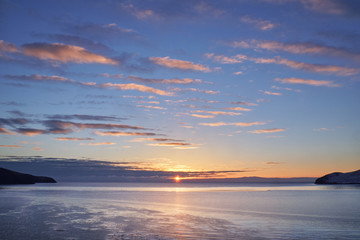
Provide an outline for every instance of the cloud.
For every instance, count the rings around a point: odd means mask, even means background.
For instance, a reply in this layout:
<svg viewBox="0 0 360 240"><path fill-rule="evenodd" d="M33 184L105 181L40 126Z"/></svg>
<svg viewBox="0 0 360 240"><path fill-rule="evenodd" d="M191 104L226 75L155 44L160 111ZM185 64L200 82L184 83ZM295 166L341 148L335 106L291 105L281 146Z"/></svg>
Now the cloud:
<svg viewBox="0 0 360 240"><path fill-rule="evenodd" d="M127 118L122 118L110 116L96 115L75 114L68 115L60 114L57 114L53 115L44 115L49 119L68 120L74 120L72 119L83 120L87 120L104 121L117 121L124 120Z"/></svg>
<svg viewBox="0 0 360 240"><path fill-rule="evenodd" d="M263 164L270 165L279 165L284 163L282 162L266 162Z"/></svg>
<svg viewBox="0 0 360 240"><path fill-rule="evenodd" d="M220 171L199 171L188 169L175 171L167 169L174 169L174 165L159 166L155 165L153 161L149 162L112 162L92 160L93 159L82 160L66 158L47 158L36 156L12 156L8 157L0 157L2 167L12 169L16 171L29 173L35 175L42 175L46 173L50 176L54 177L58 182L74 182L78 181L91 182L129 182L133 181L140 182L173 182L173 177L178 175L184 178L191 178L195 179L202 178L206 179L213 178L224 177L228 174L246 172L245 170Z"/></svg>
<svg viewBox="0 0 360 240"><path fill-rule="evenodd" d="M313 131L335 131L335 129L321 128L317 128L319 129L313 129Z"/></svg>
<svg viewBox="0 0 360 240"><path fill-rule="evenodd" d="M60 82L69 84L73 84L82 86L100 88L112 88L120 90L137 90L143 92L151 93L161 95L168 96L172 96L173 94L172 92L168 92L163 90L153 88L138 84L131 83L127 84L107 83L98 84L94 82L81 82L73 80L58 76L54 76L38 75L35 74L31 75L4 75L5 78L23 81L41 81Z"/></svg>
<svg viewBox="0 0 360 240"><path fill-rule="evenodd" d="M167 143L150 143L146 145L153 146L158 146L173 147L185 146L189 146L193 145L189 143L177 142L171 142Z"/></svg>
<svg viewBox="0 0 360 240"><path fill-rule="evenodd" d="M3 125L13 126L22 125L26 124L30 122L28 119L22 118L0 118L0 124Z"/></svg>
<svg viewBox="0 0 360 240"><path fill-rule="evenodd" d="M22 54L44 60L50 60L57 61L63 63L71 62L78 63L95 63L115 65L119 63L114 60L88 51L82 47L77 46L73 45L68 45L60 43L33 43L31 44L24 44L22 47Z"/></svg>
<svg viewBox="0 0 360 240"><path fill-rule="evenodd" d="M17 134L16 133L8 130L0 126L0 134L13 135Z"/></svg>
<svg viewBox="0 0 360 240"><path fill-rule="evenodd" d="M236 72L232 73L235 75L240 75L244 73L241 71Z"/></svg>
<svg viewBox="0 0 360 240"><path fill-rule="evenodd" d="M233 116L242 115L242 113L232 112L216 111L211 111L199 110L195 110L197 111L193 111L199 113L204 113L216 115L222 115Z"/></svg>
<svg viewBox="0 0 360 240"><path fill-rule="evenodd" d="M0 40L0 56L2 56L5 52L9 52L13 53L15 52L19 52L19 49L14 44L6 42L2 40Z"/></svg>
<svg viewBox="0 0 360 240"><path fill-rule="evenodd" d="M186 115L192 116L198 118L214 118L214 116L212 115L207 115L193 114L188 114Z"/></svg>
<svg viewBox="0 0 360 240"><path fill-rule="evenodd" d="M281 96L282 94L282 93L267 91L259 90L259 92L261 92L267 95Z"/></svg>
<svg viewBox="0 0 360 240"><path fill-rule="evenodd" d="M252 111L252 109L245 108L239 107L229 107L224 109L226 109L226 110L241 111Z"/></svg>
<svg viewBox="0 0 360 240"><path fill-rule="evenodd" d="M197 92L209 94L213 95L221 93L218 91L206 90L202 89L192 88L172 88L172 91L179 92Z"/></svg>
<svg viewBox="0 0 360 240"><path fill-rule="evenodd" d="M4 147L15 148L19 148L23 146L18 145L0 145L0 147Z"/></svg>
<svg viewBox="0 0 360 240"><path fill-rule="evenodd" d="M341 1L331 0L301 0L301 2L305 8L316 12L329 14L336 15L342 15L347 12L345 5L343 5Z"/></svg>
<svg viewBox="0 0 360 240"><path fill-rule="evenodd" d="M180 79L176 78L170 79L159 79L143 78L136 76L128 76L127 79L137 81L148 83L152 83L169 84L187 84L196 83L200 83L203 82L199 79L194 79L186 78Z"/></svg>
<svg viewBox="0 0 360 240"><path fill-rule="evenodd" d="M319 80L304 79L296 78L285 78L283 79L277 78L274 80L281 82L281 83L298 84L302 84L316 86L334 87L338 87L341 85L333 83L333 81Z"/></svg>
<svg viewBox="0 0 360 240"><path fill-rule="evenodd" d="M125 132L113 131L109 131L105 132L95 131L94 133L101 136L154 136L158 134L147 132Z"/></svg>
<svg viewBox="0 0 360 240"><path fill-rule="evenodd" d="M143 92L151 93L166 96L171 96L175 95L171 92L169 92L162 90L153 88L138 84L131 83L127 84L121 84L109 83L105 83L103 84L99 84L100 87L105 88L112 88L120 90L137 90Z"/></svg>
<svg viewBox="0 0 360 240"><path fill-rule="evenodd" d="M132 15L139 19L144 20L142 19L152 18L159 19L160 17L160 15L159 15L152 10L150 9L140 9L134 6L134 5L130 3L128 4L121 4L121 7L131 14Z"/></svg>
<svg viewBox="0 0 360 240"><path fill-rule="evenodd" d="M193 63L193 62L175 59L171 59L167 56L168 57L150 57L149 60L154 63L156 64L170 68L174 68L182 70L192 70L206 72L210 72L211 70L209 67L198 64Z"/></svg>
<svg viewBox="0 0 360 240"><path fill-rule="evenodd" d="M33 136L37 135L44 134L48 133L48 131L39 129L25 128L17 128L16 131L21 134L28 136Z"/></svg>
<svg viewBox="0 0 360 240"><path fill-rule="evenodd" d="M140 107L150 109L166 110L168 109L163 107L157 106L150 106L140 105L136 105L136 107Z"/></svg>
<svg viewBox="0 0 360 240"><path fill-rule="evenodd" d="M95 146L110 145L114 145L117 143L111 142L100 142L96 143L89 143L86 145Z"/></svg>
<svg viewBox="0 0 360 240"><path fill-rule="evenodd" d="M123 78L123 74L113 74L103 73L98 75L101 75L99 76L115 79L121 79Z"/></svg>
<svg viewBox="0 0 360 240"><path fill-rule="evenodd" d="M222 55L216 55L213 53L212 53L205 54L206 57L213 60L213 61L218 62L224 64L230 64L241 63L248 58L246 57L248 56L239 54L231 57L227 57Z"/></svg>
<svg viewBox="0 0 360 240"><path fill-rule="evenodd" d="M359 73L359 70L354 68L337 66L333 65L313 64L306 63L302 62L299 62L281 58L279 57L275 57L277 58L255 58L251 60L255 62L256 63L264 63L266 64L271 63L283 65L296 69L298 69L313 72L318 72L333 73L342 76L346 76L355 75Z"/></svg>
<svg viewBox="0 0 360 240"><path fill-rule="evenodd" d="M262 49L274 51L278 50L292 53L297 54L314 54L330 56L341 57L347 58L355 60L360 60L360 53L340 47L329 46L322 44L322 45L309 42L291 43L285 43L277 41L270 41L256 40L255 39L248 41L236 41L232 43L232 47L249 48Z"/></svg>
<svg viewBox="0 0 360 240"><path fill-rule="evenodd" d="M231 104L238 105L243 105L252 106L256 106L259 104L253 103L252 103L244 101L238 101L236 102L230 102Z"/></svg>
<svg viewBox="0 0 360 240"><path fill-rule="evenodd" d="M270 21L257 18L252 18L249 16L243 16L241 19L242 22L248 23L253 25L257 28L264 31L266 30L270 30L274 28L275 26L276 25L271 22Z"/></svg>
<svg viewBox="0 0 360 240"><path fill-rule="evenodd" d="M272 128L268 129L263 129L250 131L248 132L258 134L267 133L272 133L285 131L285 129L283 128Z"/></svg>
<svg viewBox="0 0 360 240"><path fill-rule="evenodd" d="M91 138L81 138L65 137L59 137L57 138L56 139L56 140L65 141L91 141L95 139Z"/></svg>
<svg viewBox="0 0 360 240"><path fill-rule="evenodd" d="M206 126L216 127L221 126L236 126L247 127L251 126L262 125L267 124L263 122L239 122L229 123L221 122L217 122L215 123L199 123L199 125Z"/></svg>

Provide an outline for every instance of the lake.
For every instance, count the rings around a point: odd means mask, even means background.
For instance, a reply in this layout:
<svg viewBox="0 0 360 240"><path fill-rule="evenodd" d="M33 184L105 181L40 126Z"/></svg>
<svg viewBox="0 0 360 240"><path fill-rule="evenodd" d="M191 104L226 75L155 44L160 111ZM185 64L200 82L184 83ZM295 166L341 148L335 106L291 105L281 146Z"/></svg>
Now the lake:
<svg viewBox="0 0 360 240"><path fill-rule="evenodd" d="M76 239L102 239L107 240L128 239L256 239L360 239L360 185L327 185L321 186L308 183L302 184L260 184L242 183L227 184L213 183L209 184L181 183L59 183L27 185L0 186L0 231L2 240L25 239L47 240L56 239L78 240Z"/></svg>

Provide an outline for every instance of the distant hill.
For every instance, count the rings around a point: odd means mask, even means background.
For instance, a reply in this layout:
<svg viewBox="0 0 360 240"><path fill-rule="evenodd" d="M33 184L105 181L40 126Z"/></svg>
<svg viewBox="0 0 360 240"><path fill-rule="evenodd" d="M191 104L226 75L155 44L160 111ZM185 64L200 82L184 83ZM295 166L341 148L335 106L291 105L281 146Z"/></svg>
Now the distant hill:
<svg viewBox="0 0 360 240"><path fill-rule="evenodd" d="M56 182L53 178L41 176L35 176L28 174L21 173L10 170L4 168L0 168L0 185L7 184L26 184L45 183L56 183Z"/></svg>
<svg viewBox="0 0 360 240"><path fill-rule="evenodd" d="M357 170L357 171L345 173L337 172L331 173L317 179L316 178L315 184L360 184L360 170Z"/></svg>

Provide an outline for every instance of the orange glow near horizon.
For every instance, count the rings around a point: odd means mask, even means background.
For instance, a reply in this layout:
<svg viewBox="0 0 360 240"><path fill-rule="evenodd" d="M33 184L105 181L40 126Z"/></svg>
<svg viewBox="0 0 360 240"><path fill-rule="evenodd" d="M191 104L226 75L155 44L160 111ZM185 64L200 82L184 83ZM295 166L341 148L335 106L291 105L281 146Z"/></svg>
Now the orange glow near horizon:
<svg viewBox="0 0 360 240"><path fill-rule="evenodd" d="M174 181L177 183L179 183L181 180L180 175L179 177L178 175L174 177Z"/></svg>

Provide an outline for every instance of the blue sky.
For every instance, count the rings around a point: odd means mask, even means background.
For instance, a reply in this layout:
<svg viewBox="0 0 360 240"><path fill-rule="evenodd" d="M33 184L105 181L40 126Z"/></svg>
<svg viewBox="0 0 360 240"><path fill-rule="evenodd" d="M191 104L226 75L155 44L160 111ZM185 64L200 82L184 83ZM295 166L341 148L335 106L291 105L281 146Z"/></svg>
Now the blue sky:
<svg viewBox="0 0 360 240"><path fill-rule="evenodd" d="M332 171L351 171L359 168L359 117L360 31L360 5L358 1L314 0L172 1L5 1L1 3L0 46L0 118L0 146L2 161L37 156L44 158L84 160L131 164L132 168L150 171L177 172L212 172L205 177L234 177L251 176L274 177L316 177Z"/></svg>

